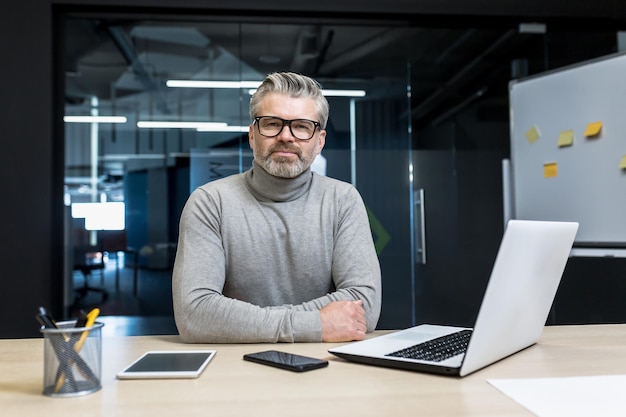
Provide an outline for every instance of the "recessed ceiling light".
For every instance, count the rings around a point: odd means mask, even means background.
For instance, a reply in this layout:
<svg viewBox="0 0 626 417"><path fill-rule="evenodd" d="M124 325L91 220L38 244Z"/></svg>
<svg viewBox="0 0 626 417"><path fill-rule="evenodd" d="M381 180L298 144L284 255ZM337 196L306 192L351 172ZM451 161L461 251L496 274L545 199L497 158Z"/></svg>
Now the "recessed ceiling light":
<svg viewBox="0 0 626 417"><path fill-rule="evenodd" d="M261 81L219 81L197 80L169 80L165 83L168 87L189 88L214 88L237 89L250 89L248 94L253 94L255 90L261 83ZM329 89L325 89L321 91L325 96L346 97L362 97L366 96L366 90L351 90Z"/></svg>
<svg viewBox="0 0 626 417"><path fill-rule="evenodd" d="M223 128L228 126L227 123L217 122L183 122L161 121L137 121L137 128L169 128L192 129L199 129L203 128L210 129Z"/></svg>
<svg viewBox="0 0 626 417"><path fill-rule="evenodd" d="M69 123L127 123L127 118L123 116L64 116L64 122Z"/></svg>

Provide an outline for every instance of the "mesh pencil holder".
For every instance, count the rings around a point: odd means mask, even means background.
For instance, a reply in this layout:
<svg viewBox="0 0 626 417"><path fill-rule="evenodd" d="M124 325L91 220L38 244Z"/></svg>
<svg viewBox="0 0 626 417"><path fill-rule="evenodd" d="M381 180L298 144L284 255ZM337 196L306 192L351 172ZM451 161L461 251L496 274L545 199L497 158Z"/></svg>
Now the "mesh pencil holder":
<svg viewBox="0 0 626 417"><path fill-rule="evenodd" d="M57 322L57 328L40 328L44 338L44 384L43 391L44 395L59 397L67 397L83 395L98 391L101 387L102 351L101 327L105 324L97 322L91 327L75 327L75 321Z"/></svg>

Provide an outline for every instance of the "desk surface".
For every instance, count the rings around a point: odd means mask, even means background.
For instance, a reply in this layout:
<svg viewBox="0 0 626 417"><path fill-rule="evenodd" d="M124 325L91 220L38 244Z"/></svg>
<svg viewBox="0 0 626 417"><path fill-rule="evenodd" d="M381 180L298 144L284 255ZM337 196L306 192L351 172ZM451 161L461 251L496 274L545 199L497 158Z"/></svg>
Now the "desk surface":
<svg viewBox="0 0 626 417"><path fill-rule="evenodd" d="M0 407L2 415L11 416L151 416L267 416L420 416L531 416L529 412L486 382L490 378L513 378L626 374L626 325L548 326L539 343L521 352L464 378L439 376L350 363L329 354L326 349L335 345L326 343L262 345L183 345L176 336L103 337L103 389L96 393L74 398L50 398L42 395L43 365L43 339L0 340ZM117 380L114 374L145 351L152 350L198 349L215 348L218 353L199 379L187 380ZM330 360L330 367L300 374L243 361L242 354L271 348Z"/></svg>

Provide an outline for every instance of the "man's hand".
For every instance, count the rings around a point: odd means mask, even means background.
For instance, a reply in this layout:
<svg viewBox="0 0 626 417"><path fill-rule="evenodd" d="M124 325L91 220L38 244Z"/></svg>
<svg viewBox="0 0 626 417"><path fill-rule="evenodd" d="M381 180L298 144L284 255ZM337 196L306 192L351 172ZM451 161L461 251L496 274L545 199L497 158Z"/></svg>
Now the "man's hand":
<svg viewBox="0 0 626 417"><path fill-rule="evenodd" d="M320 310L322 326L322 340L325 342L339 342L361 340L365 339L366 327L365 311L362 305L362 300L357 301L343 301L331 302Z"/></svg>

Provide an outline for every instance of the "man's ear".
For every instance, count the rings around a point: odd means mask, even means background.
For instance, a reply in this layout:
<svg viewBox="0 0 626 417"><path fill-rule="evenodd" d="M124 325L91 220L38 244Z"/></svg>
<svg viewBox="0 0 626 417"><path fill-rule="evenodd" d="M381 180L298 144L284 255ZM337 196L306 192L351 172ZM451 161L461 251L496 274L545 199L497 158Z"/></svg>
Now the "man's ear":
<svg viewBox="0 0 626 417"><path fill-rule="evenodd" d="M324 146L325 146L326 130L321 130L320 133L318 142L317 147L317 153L320 154Z"/></svg>
<svg viewBox="0 0 626 417"><path fill-rule="evenodd" d="M248 135L249 145L252 150L253 148L253 143L254 139L253 134L253 124L250 124L249 127Z"/></svg>

